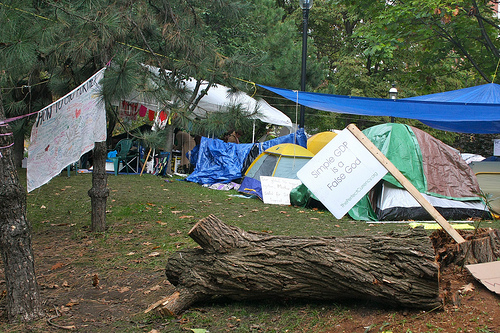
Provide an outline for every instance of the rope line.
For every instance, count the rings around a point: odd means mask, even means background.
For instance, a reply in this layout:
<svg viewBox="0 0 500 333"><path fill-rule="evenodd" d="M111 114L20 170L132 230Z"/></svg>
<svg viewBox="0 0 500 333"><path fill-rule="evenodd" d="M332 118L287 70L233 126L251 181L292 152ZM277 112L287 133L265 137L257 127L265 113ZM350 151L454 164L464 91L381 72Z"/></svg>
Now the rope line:
<svg viewBox="0 0 500 333"><path fill-rule="evenodd" d="M492 79L492 82L493 84L496 78L497 73L500 63L500 57L496 67L495 72Z"/></svg>

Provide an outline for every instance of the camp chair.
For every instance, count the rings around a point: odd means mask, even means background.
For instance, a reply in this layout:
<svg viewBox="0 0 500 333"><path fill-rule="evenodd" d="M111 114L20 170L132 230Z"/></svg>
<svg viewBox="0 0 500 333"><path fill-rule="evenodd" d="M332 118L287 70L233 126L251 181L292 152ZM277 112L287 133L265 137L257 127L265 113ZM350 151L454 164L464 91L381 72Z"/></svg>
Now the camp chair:
<svg viewBox="0 0 500 333"><path fill-rule="evenodd" d="M139 153L130 151L133 145L133 139L121 139L114 148L117 152L116 157L110 157L114 164L114 172L117 176L119 172L124 169L125 169L128 175L130 168L134 173L138 173L138 165ZM120 162L123 163L120 168Z"/></svg>

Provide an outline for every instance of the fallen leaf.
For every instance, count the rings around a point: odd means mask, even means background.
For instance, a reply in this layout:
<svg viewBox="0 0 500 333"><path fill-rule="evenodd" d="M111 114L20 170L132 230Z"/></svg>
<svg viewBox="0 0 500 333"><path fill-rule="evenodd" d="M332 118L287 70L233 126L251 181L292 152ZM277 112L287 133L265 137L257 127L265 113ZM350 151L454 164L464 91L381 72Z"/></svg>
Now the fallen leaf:
<svg viewBox="0 0 500 333"><path fill-rule="evenodd" d="M178 211L179 210L173 210L171 211L173 214L177 214L182 213L182 210Z"/></svg>
<svg viewBox="0 0 500 333"><path fill-rule="evenodd" d="M99 285L99 281L98 274L94 274L92 278L92 284L95 288L96 287Z"/></svg>
<svg viewBox="0 0 500 333"><path fill-rule="evenodd" d="M155 286L149 289L152 291L156 291L160 289L161 287L159 285L155 285Z"/></svg>
<svg viewBox="0 0 500 333"><path fill-rule="evenodd" d="M51 267L51 270L55 270L60 268L64 266L64 264L60 262L59 262L55 264Z"/></svg>
<svg viewBox="0 0 500 333"><path fill-rule="evenodd" d="M285 211L280 211L279 213L283 214L287 214L287 212Z"/></svg>
<svg viewBox="0 0 500 333"><path fill-rule="evenodd" d="M160 253L158 252L153 252L148 255L150 257L155 257L160 256Z"/></svg>
<svg viewBox="0 0 500 333"><path fill-rule="evenodd" d="M136 253L134 252L130 252L125 255L129 256L133 255Z"/></svg>
<svg viewBox="0 0 500 333"><path fill-rule="evenodd" d="M143 242L142 245L148 246L153 244L149 242L148 242Z"/></svg>
<svg viewBox="0 0 500 333"><path fill-rule="evenodd" d="M69 283L67 281L63 281L62 286L63 287L69 288Z"/></svg>
<svg viewBox="0 0 500 333"><path fill-rule="evenodd" d="M181 216L179 218L181 219L192 218L195 216L186 215Z"/></svg>
<svg viewBox="0 0 500 333"><path fill-rule="evenodd" d="M128 287L121 287L123 288L119 288L118 291L118 292L123 293L128 291L131 289Z"/></svg>
<svg viewBox="0 0 500 333"><path fill-rule="evenodd" d="M46 209L46 206L43 205L39 208L43 209Z"/></svg>
<svg viewBox="0 0 500 333"><path fill-rule="evenodd" d="M465 293L473 291L475 289L473 284L472 283L468 283L470 284L465 285L460 289L461 293Z"/></svg>
<svg viewBox="0 0 500 333"><path fill-rule="evenodd" d="M67 307L71 307L75 305L79 305L80 304L76 301L71 300L70 302L66 304Z"/></svg>
<svg viewBox="0 0 500 333"><path fill-rule="evenodd" d="M319 218L311 217L313 218L309 218L312 220L319 220Z"/></svg>

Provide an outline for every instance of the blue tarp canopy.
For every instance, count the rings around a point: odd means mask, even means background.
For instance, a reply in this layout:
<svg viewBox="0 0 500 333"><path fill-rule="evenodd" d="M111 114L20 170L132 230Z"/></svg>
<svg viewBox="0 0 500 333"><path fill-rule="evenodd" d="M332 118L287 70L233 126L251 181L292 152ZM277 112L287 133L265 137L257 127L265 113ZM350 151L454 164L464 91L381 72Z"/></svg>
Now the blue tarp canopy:
<svg viewBox="0 0 500 333"><path fill-rule="evenodd" d="M500 84L490 83L473 87L446 92L397 100L336 95L297 91L260 85L262 87L297 103L313 109L339 113L372 116L388 116L412 119L416 119L429 126L437 129L454 132L467 133L490 134L500 133Z"/></svg>
<svg viewBox="0 0 500 333"><path fill-rule="evenodd" d="M297 132L260 143L239 144L231 143L227 143L219 139L211 139L203 136L199 145L195 147L192 162L195 166L195 170L186 179L187 181L204 184L226 183L240 178L243 176L241 172L243 167L244 162L253 146L257 145L260 153L273 146L283 143L294 143L303 147L307 147L307 138L303 129L299 128Z"/></svg>

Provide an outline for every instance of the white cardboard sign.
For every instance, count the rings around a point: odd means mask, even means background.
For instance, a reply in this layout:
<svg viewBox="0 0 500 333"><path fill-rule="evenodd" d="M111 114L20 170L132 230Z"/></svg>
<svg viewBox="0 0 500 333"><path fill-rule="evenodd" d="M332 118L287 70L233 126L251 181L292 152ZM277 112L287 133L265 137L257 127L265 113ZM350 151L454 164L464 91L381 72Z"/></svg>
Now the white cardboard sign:
<svg viewBox="0 0 500 333"><path fill-rule="evenodd" d="M336 218L341 219L388 171L371 153L348 129L344 129L334 138L303 167L298 171L297 176Z"/></svg>
<svg viewBox="0 0 500 333"><path fill-rule="evenodd" d="M260 177L263 198L263 202L267 204L275 204L290 205L290 193L292 189L302 184L301 180L295 179L290 179L286 178L265 176Z"/></svg>
<svg viewBox="0 0 500 333"><path fill-rule="evenodd" d="M494 142L494 151L493 155L496 156L500 156L500 139L495 139L493 140Z"/></svg>

